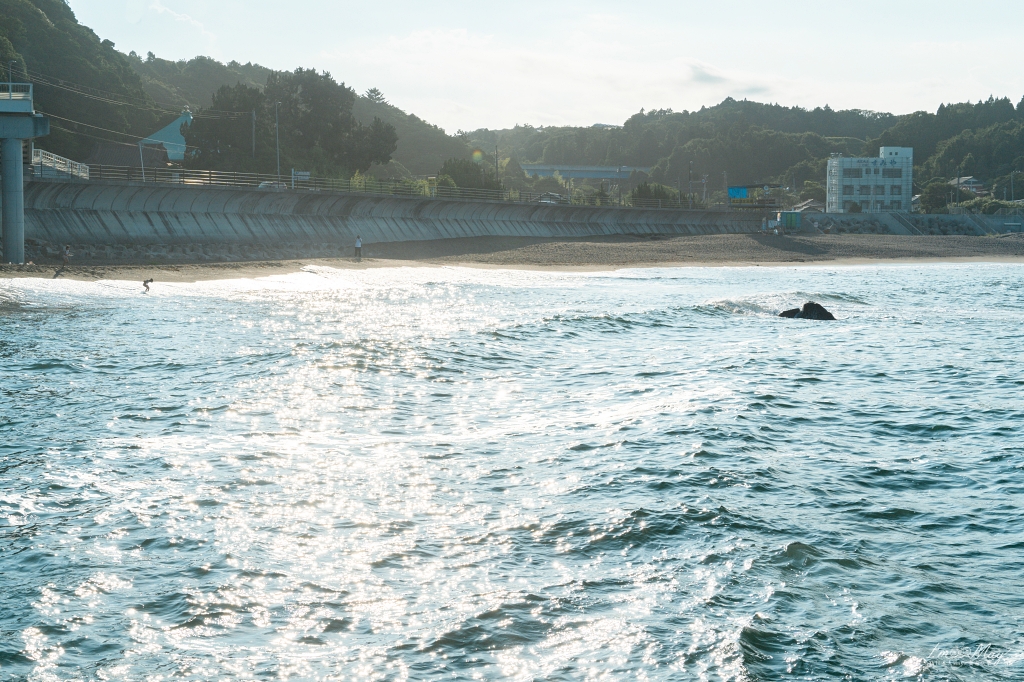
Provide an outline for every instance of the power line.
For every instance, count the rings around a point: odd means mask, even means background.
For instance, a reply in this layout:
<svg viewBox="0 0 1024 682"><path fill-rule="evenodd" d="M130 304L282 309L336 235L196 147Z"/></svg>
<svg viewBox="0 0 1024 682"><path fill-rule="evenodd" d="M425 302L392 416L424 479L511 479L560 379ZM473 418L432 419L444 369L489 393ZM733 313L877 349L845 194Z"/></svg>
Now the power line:
<svg viewBox="0 0 1024 682"><path fill-rule="evenodd" d="M166 109L155 107L148 107L112 100L73 89L50 83L35 81L34 85L42 85L59 89L90 99L120 106L126 106L145 111L153 111L158 113L178 116L181 112L180 108L175 110ZM207 116L203 114L192 114L192 118L199 119L233 120L241 116Z"/></svg>
<svg viewBox="0 0 1024 682"><path fill-rule="evenodd" d="M89 94L115 100L117 103L130 104L134 102L140 102L144 104L156 104L174 110L180 110L180 104L163 104L158 102L148 101L144 98L126 96L122 94L95 88L66 81L58 77L54 77L31 69L25 69L26 74L32 79L44 81L48 84L82 94Z"/></svg>
<svg viewBox="0 0 1024 682"><path fill-rule="evenodd" d="M92 139L108 143L114 145L130 147L134 149L138 147L138 143L134 143L122 142L94 135L81 131L73 130L59 126L51 125L51 130L56 130L73 135ZM200 148L192 145L183 145L189 150L199 149Z"/></svg>
<svg viewBox="0 0 1024 682"><path fill-rule="evenodd" d="M80 89L51 82L38 76L32 76L34 85L42 85L59 89L102 102L133 107L146 110L150 110L163 111L167 113L172 113L176 111L180 111L180 107L170 108L166 108L155 102L156 106L144 106L125 101L114 100L103 96L86 92Z"/></svg>
<svg viewBox="0 0 1024 682"><path fill-rule="evenodd" d="M107 103L125 106L131 106L142 110L164 111L168 113L180 113L181 105L168 104L136 98L127 98L122 95L85 86L66 84L68 82L26 68L25 73L34 81L42 85L56 88L82 96ZM250 112L229 111L204 108L200 108L200 115L192 114L196 118L217 118L249 116ZM222 114L226 116L209 116L205 114ZM135 102L143 102L142 106Z"/></svg>
<svg viewBox="0 0 1024 682"><path fill-rule="evenodd" d="M164 141L147 137L143 137L104 128L66 118L42 111L38 112L48 117L102 131L131 138L140 142L147 141L158 143L163 143Z"/></svg>
<svg viewBox="0 0 1024 682"><path fill-rule="evenodd" d="M80 131L73 130L59 126L51 125L51 130L55 130L74 135L93 139L115 145L137 148L137 144L122 142L101 137Z"/></svg>

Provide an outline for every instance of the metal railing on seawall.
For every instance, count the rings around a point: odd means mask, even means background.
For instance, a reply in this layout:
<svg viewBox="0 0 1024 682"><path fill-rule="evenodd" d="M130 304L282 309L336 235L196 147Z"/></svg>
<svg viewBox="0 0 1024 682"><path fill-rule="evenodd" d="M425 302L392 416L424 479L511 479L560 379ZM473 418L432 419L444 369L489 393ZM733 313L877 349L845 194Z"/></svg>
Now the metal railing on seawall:
<svg viewBox="0 0 1024 682"><path fill-rule="evenodd" d="M688 208L685 202L627 197L618 198L596 193L575 192L568 194L530 192L506 189L481 189L450 187L419 180L377 180L371 177L352 179L319 178L313 177L299 179L273 174L248 173L172 168L148 168L93 165L87 166L87 177L70 176L65 179L71 182L92 181L138 183L192 187L238 187L270 192L322 192L345 193L378 196L396 196L451 200L523 203L539 205L583 206L655 210L678 210ZM716 206L709 209L699 208L695 210L725 210Z"/></svg>
<svg viewBox="0 0 1024 682"><path fill-rule="evenodd" d="M904 215L900 212L894 211L889 213L889 216L908 230L911 235L921 236L922 232Z"/></svg>

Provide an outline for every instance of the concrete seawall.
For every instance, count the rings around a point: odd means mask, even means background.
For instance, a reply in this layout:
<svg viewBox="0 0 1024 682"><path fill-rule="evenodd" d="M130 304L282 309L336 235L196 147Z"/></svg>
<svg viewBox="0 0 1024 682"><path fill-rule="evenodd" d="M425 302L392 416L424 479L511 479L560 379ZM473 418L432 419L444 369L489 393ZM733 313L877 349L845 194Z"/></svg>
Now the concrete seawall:
<svg viewBox="0 0 1024 682"><path fill-rule="evenodd" d="M366 243L374 243L491 236L548 238L625 234L704 234L754 232L761 227L760 216L719 212L656 210L475 201L291 191L270 192L244 188L195 187L35 181L26 186L26 238L38 243L120 246L225 245L329 244L349 247L360 234Z"/></svg>

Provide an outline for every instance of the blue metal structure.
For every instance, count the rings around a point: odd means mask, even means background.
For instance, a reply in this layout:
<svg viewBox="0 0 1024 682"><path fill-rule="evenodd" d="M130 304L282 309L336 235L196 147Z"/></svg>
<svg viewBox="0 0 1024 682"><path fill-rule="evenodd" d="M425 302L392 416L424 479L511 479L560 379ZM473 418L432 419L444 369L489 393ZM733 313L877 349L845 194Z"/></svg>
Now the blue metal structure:
<svg viewBox="0 0 1024 682"><path fill-rule="evenodd" d="M556 172L564 179L628 180L634 172L650 173L651 167L613 166L580 166L541 164L521 164L521 168L530 176L547 177L553 176Z"/></svg>

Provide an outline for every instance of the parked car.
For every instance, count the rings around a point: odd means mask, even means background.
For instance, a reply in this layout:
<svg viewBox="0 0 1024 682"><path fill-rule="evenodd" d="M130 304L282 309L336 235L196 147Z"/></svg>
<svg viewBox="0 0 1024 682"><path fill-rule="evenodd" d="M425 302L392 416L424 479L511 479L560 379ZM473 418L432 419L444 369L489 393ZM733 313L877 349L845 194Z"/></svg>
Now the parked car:
<svg viewBox="0 0 1024 682"><path fill-rule="evenodd" d="M540 195L536 200L536 203L549 204L566 204L570 202L567 197L563 195L551 192Z"/></svg>
<svg viewBox="0 0 1024 682"><path fill-rule="evenodd" d="M283 191L289 187L285 182L279 181L265 181L258 184L258 189L269 191Z"/></svg>

